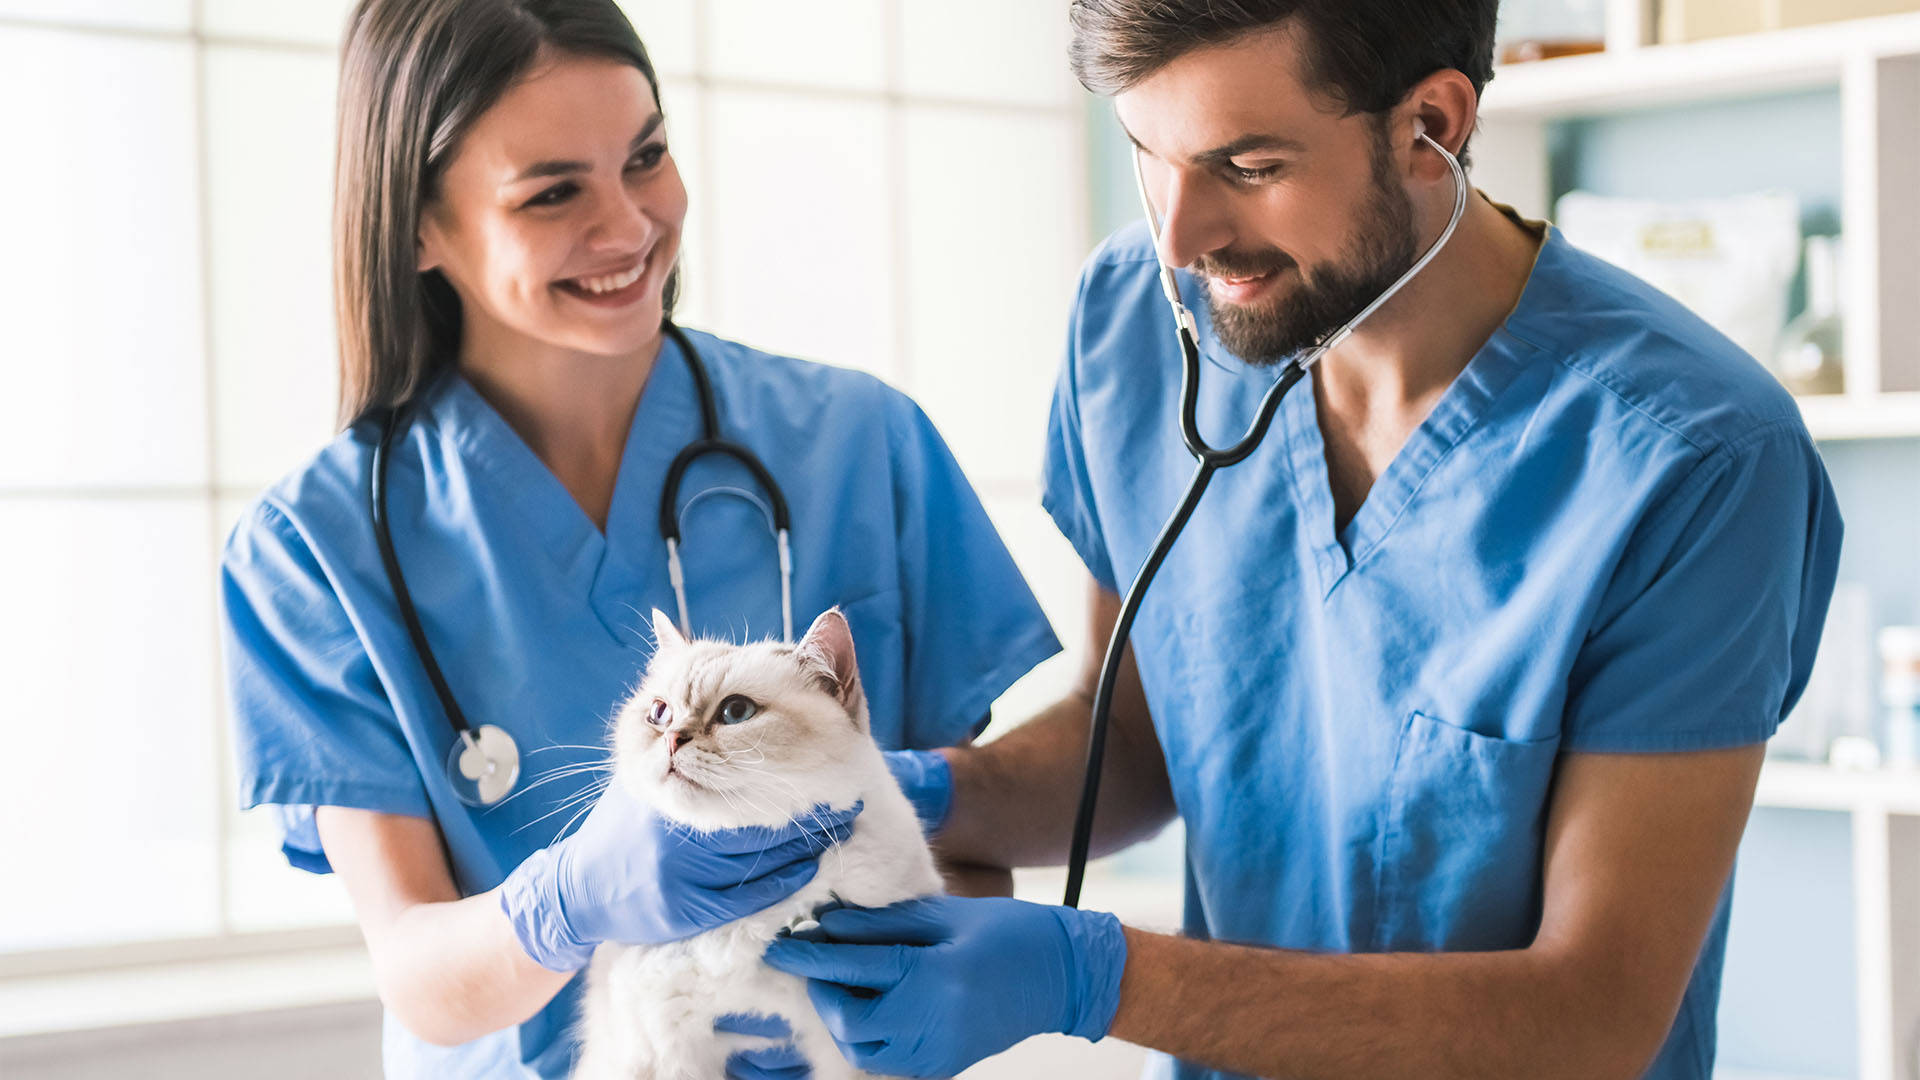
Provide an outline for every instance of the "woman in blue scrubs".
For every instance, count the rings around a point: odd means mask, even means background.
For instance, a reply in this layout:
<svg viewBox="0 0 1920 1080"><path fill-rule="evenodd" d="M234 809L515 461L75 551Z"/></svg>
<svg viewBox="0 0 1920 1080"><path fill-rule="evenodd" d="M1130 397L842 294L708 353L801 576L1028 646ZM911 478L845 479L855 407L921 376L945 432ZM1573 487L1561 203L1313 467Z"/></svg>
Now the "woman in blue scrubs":
<svg viewBox="0 0 1920 1080"><path fill-rule="evenodd" d="M602 798L580 830L555 844L605 754L608 721L650 654L649 610L675 610L657 514L668 462L701 432L689 358L667 334L686 202L647 54L613 0L363 0L351 17L341 73L335 263L346 429L311 461L258 498L235 527L222 560L226 645L243 805L278 807L293 864L343 877L365 931L388 1012L384 1053L387 1076L562 1076L570 1066L577 968L597 940L660 941L701 927L695 910L751 911L804 882L819 834L724 836L705 849L665 834L643 809ZM687 332L713 383L721 431L766 461L791 506L795 618L841 606L856 636L875 736L886 748L946 746L974 735L995 696L1059 646L973 492L922 412L879 381ZM736 641L779 633L781 610L777 553L760 509L739 498L697 498L715 487L758 488L734 462L708 455L683 480L685 588L693 632ZM411 410L390 451L388 494L393 542L427 638L468 721L509 731L524 754L520 793L483 809L459 802L444 773L454 734L409 639L380 559L364 493L381 412L397 405ZM747 889L732 866L774 867ZM740 1076L781 1061L735 1061Z"/></svg>

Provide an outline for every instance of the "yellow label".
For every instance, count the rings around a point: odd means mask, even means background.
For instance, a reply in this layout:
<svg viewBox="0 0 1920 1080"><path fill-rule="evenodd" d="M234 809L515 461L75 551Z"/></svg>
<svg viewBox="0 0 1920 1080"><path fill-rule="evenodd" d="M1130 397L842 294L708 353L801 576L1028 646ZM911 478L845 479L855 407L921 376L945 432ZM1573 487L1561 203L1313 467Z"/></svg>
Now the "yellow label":
<svg viewBox="0 0 1920 1080"><path fill-rule="evenodd" d="M1656 222L1642 227L1639 233L1640 247L1650 256L1669 258L1690 258L1710 255L1716 248L1713 226L1710 222L1700 220Z"/></svg>

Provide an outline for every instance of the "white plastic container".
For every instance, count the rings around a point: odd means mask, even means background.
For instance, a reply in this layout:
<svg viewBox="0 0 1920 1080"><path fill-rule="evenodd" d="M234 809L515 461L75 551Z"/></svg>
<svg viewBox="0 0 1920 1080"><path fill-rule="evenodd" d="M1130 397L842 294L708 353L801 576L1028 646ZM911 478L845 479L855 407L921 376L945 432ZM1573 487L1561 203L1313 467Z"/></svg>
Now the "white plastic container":
<svg viewBox="0 0 1920 1080"><path fill-rule="evenodd" d="M1913 768L1920 764L1920 626L1888 626L1879 634L1879 649L1882 661L1881 696L1885 743L1890 764L1902 768Z"/></svg>

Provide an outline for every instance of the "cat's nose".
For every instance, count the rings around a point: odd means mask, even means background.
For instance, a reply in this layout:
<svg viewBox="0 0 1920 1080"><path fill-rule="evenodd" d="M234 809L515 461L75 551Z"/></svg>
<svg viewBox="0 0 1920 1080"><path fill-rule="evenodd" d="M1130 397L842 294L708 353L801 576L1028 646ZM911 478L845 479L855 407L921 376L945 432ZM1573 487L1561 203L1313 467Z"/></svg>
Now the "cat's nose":
<svg viewBox="0 0 1920 1080"><path fill-rule="evenodd" d="M680 748L692 739L692 733L684 728L668 733L668 749L669 759Z"/></svg>

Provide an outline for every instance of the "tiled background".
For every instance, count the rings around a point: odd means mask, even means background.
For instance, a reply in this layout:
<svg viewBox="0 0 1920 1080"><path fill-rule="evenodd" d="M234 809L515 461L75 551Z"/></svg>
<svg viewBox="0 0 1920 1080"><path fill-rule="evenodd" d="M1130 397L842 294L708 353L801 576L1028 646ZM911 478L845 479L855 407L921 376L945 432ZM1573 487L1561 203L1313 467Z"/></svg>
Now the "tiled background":
<svg viewBox="0 0 1920 1080"><path fill-rule="evenodd" d="M0 295L4 308L0 505L7 557L0 560L0 742L14 759L0 791L0 846L10 865L45 867L59 888L0 889L0 952L230 934L342 921L349 916L338 886L285 868L270 820L235 813L222 709L214 583L218 547L242 503L331 438L335 383L328 246L336 44L347 0L0 0L0 209ZM1079 565L1037 506L1035 479L1044 415L1078 262L1090 245L1082 95L1064 69L1066 27L1059 6L1016 0L928 3L917 0L646 0L626 5L662 73L671 144L692 193L682 321L773 350L874 371L914 395L937 420L1068 640L1079 636ZM1066 674L1058 660L1015 689L1002 711L1016 715L1049 696Z"/></svg>

